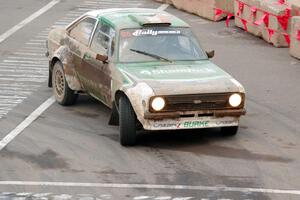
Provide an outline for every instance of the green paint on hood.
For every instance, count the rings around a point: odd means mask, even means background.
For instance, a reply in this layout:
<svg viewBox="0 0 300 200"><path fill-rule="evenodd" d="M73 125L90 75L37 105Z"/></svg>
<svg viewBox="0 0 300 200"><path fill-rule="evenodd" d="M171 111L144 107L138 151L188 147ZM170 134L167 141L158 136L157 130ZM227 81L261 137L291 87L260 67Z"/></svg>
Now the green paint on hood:
<svg viewBox="0 0 300 200"><path fill-rule="evenodd" d="M192 80L205 80L219 78L230 78L232 77L217 66L211 62L207 60L204 61L188 62L165 63L159 62L137 63L131 64L125 63L127 64L118 64L119 69L127 74L131 77L135 79L142 80L140 81L147 80L176 80L180 81L187 80L185 81Z"/></svg>

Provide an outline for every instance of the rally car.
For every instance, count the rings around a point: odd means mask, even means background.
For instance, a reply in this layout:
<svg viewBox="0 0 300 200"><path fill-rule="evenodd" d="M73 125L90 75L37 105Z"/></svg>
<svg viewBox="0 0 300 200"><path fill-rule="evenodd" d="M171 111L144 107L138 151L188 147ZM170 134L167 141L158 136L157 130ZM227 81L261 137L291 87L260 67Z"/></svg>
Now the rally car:
<svg viewBox="0 0 300 200"><path fill-rule="evenodd" d="M238 132L239 118L246 113L245 108L245 90L240 83L209 60L214 55L214 51L206 52L201 48L189 25L180 19L166 12L150 9L115 9L97 10L86 13L64 28L56 28L49 33L47 44L49 64L49 87L53 87L53 93L58 103L64 105L73 105L80 93L86 93L102 102L112 110L109 124L120 126L120 143L125 146L130 146L136 143L137 129L156 130L195 129L220 127L223 135L234 135Z"/></svg>

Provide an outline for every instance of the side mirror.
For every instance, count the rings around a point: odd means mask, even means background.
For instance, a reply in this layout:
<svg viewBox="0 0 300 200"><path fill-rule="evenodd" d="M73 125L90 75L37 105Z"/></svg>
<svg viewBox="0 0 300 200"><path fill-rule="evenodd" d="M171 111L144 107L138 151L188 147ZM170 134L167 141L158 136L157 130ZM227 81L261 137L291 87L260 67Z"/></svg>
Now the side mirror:
<svg viewBox="0 0 300 200"><path fill-rule="evenodd" d="M97 54L96 56L96 60L102 61L103 62L107 62L108 58L108 56L107 55L103 55Z"/></svg>
<svg viewBox="0 0 300 200"><path fill-rule="evenodd" d="M213 58L215 54L215 50L211 50L213 51L208 51L210 52L206 51L206 53L208 57L209 58Z"/></svg>

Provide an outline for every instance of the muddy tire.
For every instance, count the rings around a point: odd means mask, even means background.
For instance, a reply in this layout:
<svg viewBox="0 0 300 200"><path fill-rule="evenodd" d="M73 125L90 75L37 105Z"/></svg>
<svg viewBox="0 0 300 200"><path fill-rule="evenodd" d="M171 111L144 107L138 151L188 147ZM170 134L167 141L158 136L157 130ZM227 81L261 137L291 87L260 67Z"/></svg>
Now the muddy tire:
<svg viewBox="0 0 300 200"><path fill-rule="evenodd" d="M119 99L119 118L120 138L120 144L123 146L134 146L136 143L137 136L136 131L136 116L134 111L132 107L130 102L127 97L123 96Z"/></svg>
<svg viewBox="0 0 300 200"><path fill-rule="evenodd" d="M60 62L56 62L54 65L52 72L52 79L53 93L57 102L62 105L66 105L65 106L74 104L76 101L78 96L79 95L74 93L76 92L69 88L68 84L66 80L62 64Z"/></svg>
<svg viewBox="0 0 300 200"><path fill-rule="evenodd" d="M239 127L237 126L234 126L230 127L223 127L221 128L221 132L222 136L235 136L237 134L238 130Z"/></svg>

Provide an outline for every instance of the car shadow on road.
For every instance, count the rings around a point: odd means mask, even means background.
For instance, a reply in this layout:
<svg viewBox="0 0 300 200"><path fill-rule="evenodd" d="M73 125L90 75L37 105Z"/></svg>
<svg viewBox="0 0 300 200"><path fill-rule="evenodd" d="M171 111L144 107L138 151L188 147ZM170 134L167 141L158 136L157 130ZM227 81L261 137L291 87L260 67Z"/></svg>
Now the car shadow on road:
<svg viewBox="0 0 300 200"><path fill-rule="evenodd" d="M220 133L220 128L214 128L210 129L198 129L182 130L160 131L149 131L143 130L138 132L138 146L146 146L166 148L167 147L175 147L195 145L201 146L205 145L209 145L212 141L227 140L233 140L233 138L226 137L222 137Z"/></svg>
<svg viewBox="0 0 300 200"><path fill-rule="evenodd" d="M199 156L203 155L217 157L236 159L247 160L262 161L269 162L288 163L293 161L292 159L285 157L281 157L276 155L261 153L256 153L254 148L253 151L250 146L246 148L242 144L240 139L238 135L234 137L225 137L220 134L220 129L217 128L213 129L200 129L190 130L168 131L164 131L152 132L144 131L140 133L138 140L138 146L144 146L163 150L167 150L179 152L185 152L192 153Z"/></svg>

